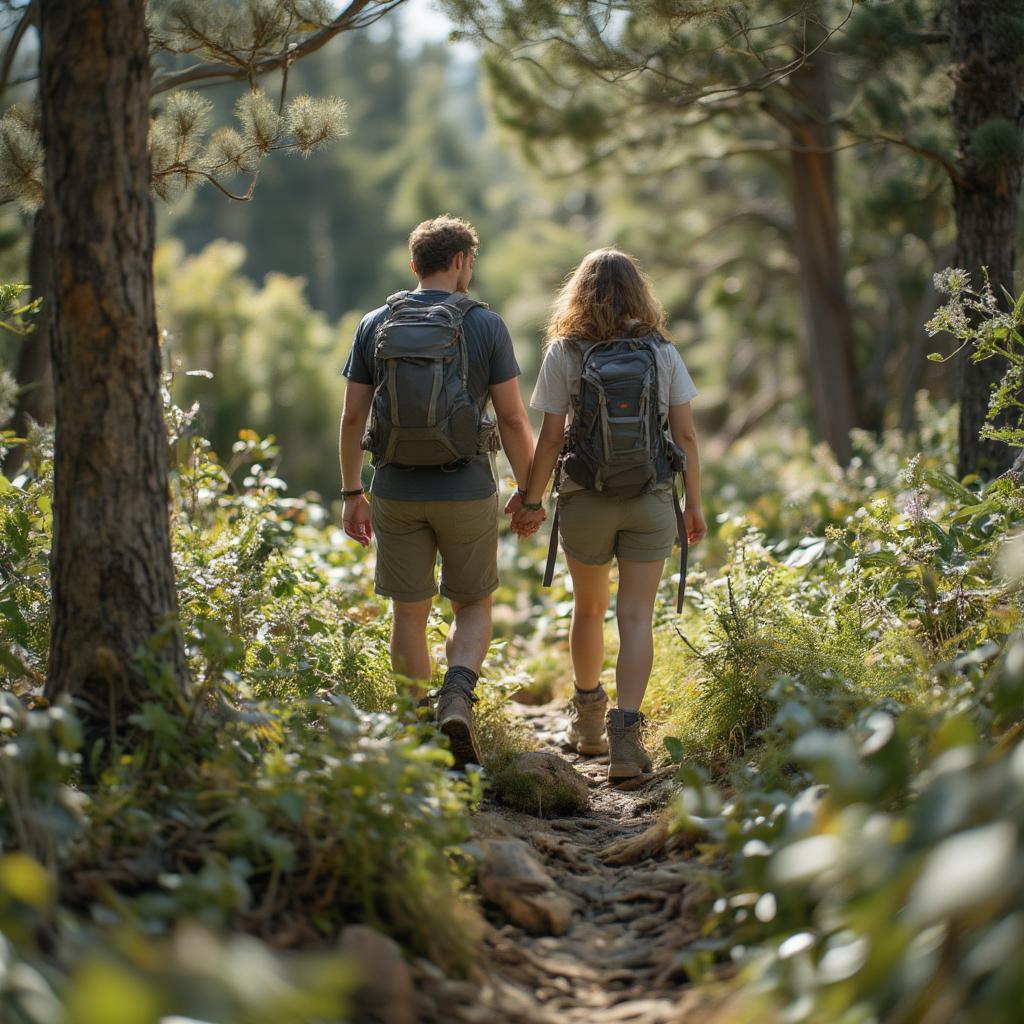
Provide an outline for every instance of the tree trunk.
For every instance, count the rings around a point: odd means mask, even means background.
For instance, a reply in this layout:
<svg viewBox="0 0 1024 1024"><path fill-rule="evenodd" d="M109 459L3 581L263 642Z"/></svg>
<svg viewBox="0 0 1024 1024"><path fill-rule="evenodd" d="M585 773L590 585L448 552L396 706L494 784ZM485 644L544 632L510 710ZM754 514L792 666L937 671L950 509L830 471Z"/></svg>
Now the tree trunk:
<svg viewBox="0 0 1024 1024"><path fill-rule="evenodd" d="M184 686L184 655L176 620L177 607L169 537L167 446L159 388L161 367L153 294L154 217L148 151L150 69L144 0L48 0L41 8L41 79L46 199L51 218L52 342L56 410L54 532L51 557L52 609L47 697L70 693L78 699L94 736L101 724L117 732L145 692L133 658L146 646L169 666L169 678ZM168 629L158 642L153 635L163 627Z"/></svg>
<svg viewBox="0 0 1024 1024"><path fill-rule="evenodd" d="M43 297L43 303L35 323L35 330L21 339L15 370L15 378L19 387L18 399L10 427L20 436L26 436L31 421L47 425L53 421L53 391L49 333L51 325L49 293L50 289L50 256L48 234L47 210L44 206L37 212L34 222L29 261L29 281L32 299ZM4 473L13 477L24 463L25 451L23 445L11 448L4 462Z"/></svg>
<svg viewBox="0 0 1024 1024"><path fill-rule="evenodd" d="M968 271L977 287L986 267L996 298L1003 304L1003 288L1013 294L1018 209L1022 178L1022 129L1024 125L1024 61L1016 43L1019 33L1016 25L1024 15L1024 0L952 0L950 7L951 41L955 88L952 108L960 168L960 180L954 180L954 199L957 234L957 266ZM1007 368L999 357L972 364L966 349L960 358L960 410L958 471L962 476L973 471L988 479L1009 467L1013 453L1005 443L978 438L986 419L991 390Z"/></svg>
<svg viewBox="0 0 1024 1024"><path fill-rule="evenodd" d="M840 464L845 465L851 457L850 430L860 423L855 393L856 367L852 318L847 299L835 180L834 135L829 119L831 114L831 69L829 56L820 48L791 75L788 90L793 106L785 118L793 146L790 158L795 250L799 266L806 358L818 436L827 441Z"/></svg>

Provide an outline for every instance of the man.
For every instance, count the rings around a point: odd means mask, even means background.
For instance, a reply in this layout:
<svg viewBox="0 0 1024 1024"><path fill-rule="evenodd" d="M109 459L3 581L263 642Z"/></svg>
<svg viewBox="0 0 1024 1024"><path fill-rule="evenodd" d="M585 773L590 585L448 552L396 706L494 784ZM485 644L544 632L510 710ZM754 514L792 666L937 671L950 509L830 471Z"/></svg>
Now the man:
<svg viewBox="0 0 1024 1024"><path fill-rule="evenodd" d="M446 643L447 669L435 712L440 731L448 737L457 768L481 760L473 726L474 690L491 637L491 597L497 586L497 487L487 444L472 437L471 454L414 466L416 442L408 442L402 457L402 437L436 435L434 406L449 399L461 416L469 408L475 426L490 400L494 408L498 432L519 488L504 508L510 516L520 507L533 455L533 439L517 382L519 371L508 329L500 317L467 297L478 245L476 232L467 222L446 215L419 224L410 235L410 266L419 283L415 291L400 293L362 319L345 370L347 386L340 431L345 533L366 547L376 535L375 591L393 601L391 656L393 671L422 684L432 676L425 631L436 587L434 566L439 552L442 566L440 593L450 600L455 618ZM452 351L465 357L461 409L449 377L459 360L438 358L427 371L430 412L424 430L410 430L407 410L417 404L411 391L424 385L423 359L406 358L419 343L424 351ZM375 460L371 504L361 491L362 441L371 410L374 414L368 441ZM456 417L438 415L438 422L449 425ZM382 445L381 433L388 433L390 447Z"/></svg>

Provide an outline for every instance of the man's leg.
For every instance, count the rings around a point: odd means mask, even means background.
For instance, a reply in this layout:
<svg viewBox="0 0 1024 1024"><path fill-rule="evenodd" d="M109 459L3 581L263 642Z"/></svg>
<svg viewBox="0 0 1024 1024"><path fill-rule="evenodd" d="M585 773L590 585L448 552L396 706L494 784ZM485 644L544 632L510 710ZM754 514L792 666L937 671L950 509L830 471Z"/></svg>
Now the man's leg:
<svg viewBox="0 0 1024 1024"><path fill-rule="evenodd" d="M431 676L431 666L426 639L426 627L436 585L434 579L437 547L435 535L424 514L424 503L375 497L371 505L371 519L376 545L375 592L392 600L393 610L390 651L392 668L397 673L413 681L412 697L422 697L426 688L417 684L428 682Z"/></svg>
<svg viewBox="0 0 1024 1024"><path fill-rule="evenodd" d="M438 701L437 716L438 727L449 740L457 767L481 762L480 750L476 740L472 709L475 699L474 688L490 643L492 595L498 585L496 560L498 510L496 497L471 501L435 503L431 522L437 535L442 564L441 593L451 601L454 619L446 645L448 667Z"/></svg>
<svg viewBox="0 0 1024 1024"><path fill-rule="evenodd" d="M488 596L470 603L451 601L454 619L446 641L446 653L449 669L460 667L468 668L474 675L478 675L490 644L492 632L492 596Z"/></svg>
<svg viewBox="0 0 1024 1024"><path fill-rule="evenodd" d="M472 705L476 700L474 690L491 638L491 614L492 598L488 596L469 602L451 601L454 618L446 643L448 667L438 699L437 720L439 729L449 740L456 767L460 768L469 763L481 763L482 757L475 733Z"/></svg>
<svg viewBox="0 0 1024 1024"><path fill-rule="evenodd" d="M395 672L417 683L429 683L432 669L426 639L426 628L433 599L428 598L417 602L393 601L393 618L390 650L392 667ZM423 692L417 692L414 696L421 696Z"/></svg>

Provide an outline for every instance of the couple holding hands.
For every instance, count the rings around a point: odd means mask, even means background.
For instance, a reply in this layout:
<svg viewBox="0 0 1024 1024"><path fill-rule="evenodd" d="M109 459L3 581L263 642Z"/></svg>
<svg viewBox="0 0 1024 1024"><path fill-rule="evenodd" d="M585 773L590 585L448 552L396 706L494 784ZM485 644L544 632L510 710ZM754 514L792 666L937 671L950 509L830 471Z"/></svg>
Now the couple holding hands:
<svg viewBox="0 0 1024 1024"><path fill-rule="evenodd" d="M641 706L653 663L652 615L665 564L677 538L685 548L707 534L700 499L700 467L691 403L697 392L677 349L665 337L665 315L646 278L628 255L608 248L589 253L561 287L548 322L544 356L530 405L544 416L535 445L517 382L520 373L507 327L499 316L467 294L479 241L471 224L445 215L419 224L408 240L417 289L398 293L361 320L344 373L347 383L339 442L346 534L366 547L376 537L375 591L393 601L391 660L395 672L424 685L432 676L425 631L434 595L437 555L441 558L440 594L451 601L454 620L446 641L447 669L435 708L438 727L449 740L457 767L482 761L473 724L474 691L491 638L491 600L497 585L497 488L494 458L500 440L518 484L505 509L518 536L531 537L546 518L542 499L553 475L557 496L547 582L560 536L572 582L573 604L570 643L574 680L565 744L583 756L608 755L611 782L643 774L652 766L641 737ZM612 708L600 682L612 561L618 562L616 700ZM374 463L370 503L361 483L364 450ZM678 506L676 476L682 477L686 508Z"/></svg>

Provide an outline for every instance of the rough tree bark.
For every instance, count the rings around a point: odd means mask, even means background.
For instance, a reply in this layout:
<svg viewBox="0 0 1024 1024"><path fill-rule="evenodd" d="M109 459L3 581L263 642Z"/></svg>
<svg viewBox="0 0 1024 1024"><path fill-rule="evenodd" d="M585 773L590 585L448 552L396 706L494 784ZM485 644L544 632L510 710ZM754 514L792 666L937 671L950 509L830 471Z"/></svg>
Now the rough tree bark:
<svg viewBox="0 0 1024 1024"><path fill-rule="evenodd" d="M775 112L789 130L793 146L790 157L790 175L794 216L794 248L798 260L806 358L818 436L827 441L841 465L851 458L850 429L861 424L855 389L856 375L855 344L852 315L848 306L835 179L834 132L829 120L831 113L831 74L828 54L821 48L791 74L788 91L794 105L784 113Z"/></svg>
<svg viewBox="0 0 1024 1024"><path fill-rule="evenodd" d="M41 424L50 424L53 419L53 398L49 332L51 324L50 309L48 298L50 283L50 259L47 212L44 206L35 215L29 260L29 281L32 299L44 299L35 323L35 330L20 341L15 369L15 378L20 388L15 411L9 426L20 436L25 436L31 420ZM9 476L16 475L25 460L25 447L19 445L11 448L4 462L3 471Z"/></svg>
<svg viewBox="0 0 1024 1024"><path fill-rule="evenodd" d="M1024 15L1024 0L950 0L951 48L954 70L953 117L961 174L953 183L957 238L956 266L969 271L976 286L982 280L982 268L986 268L996 296L1003 302L1002 288L1013 294L1018 211L1022 178L1022 131L1024 120L1024 60L1017 47L1020 20ZM1012 452L1006 444L978 438L987 414L991 389L1007 367L997 357L973 364L966 349L960 358L959 474L976 472L985 477L996 476L1010 465ZM1001 129L1002 145L993 147L993 133Z"/></svg>
<svg viewBox="0 0 1024 1024"><path fill-rule="evenodd" d="M47 697L69 692L79 699L94 733L101 721L116 729L141 696L132 658L162 626L175 620L177 608L169 538L167 446L159 389L161 365L155 316L152 271L154 220L148 150L150 69L144 0L49 0L41 8L41 77L46 199L51 218L52 332L56 422L54 533L51 561L53 595ZM175 628L158 649L174 678L185 685L184 652Z"/></svg>

